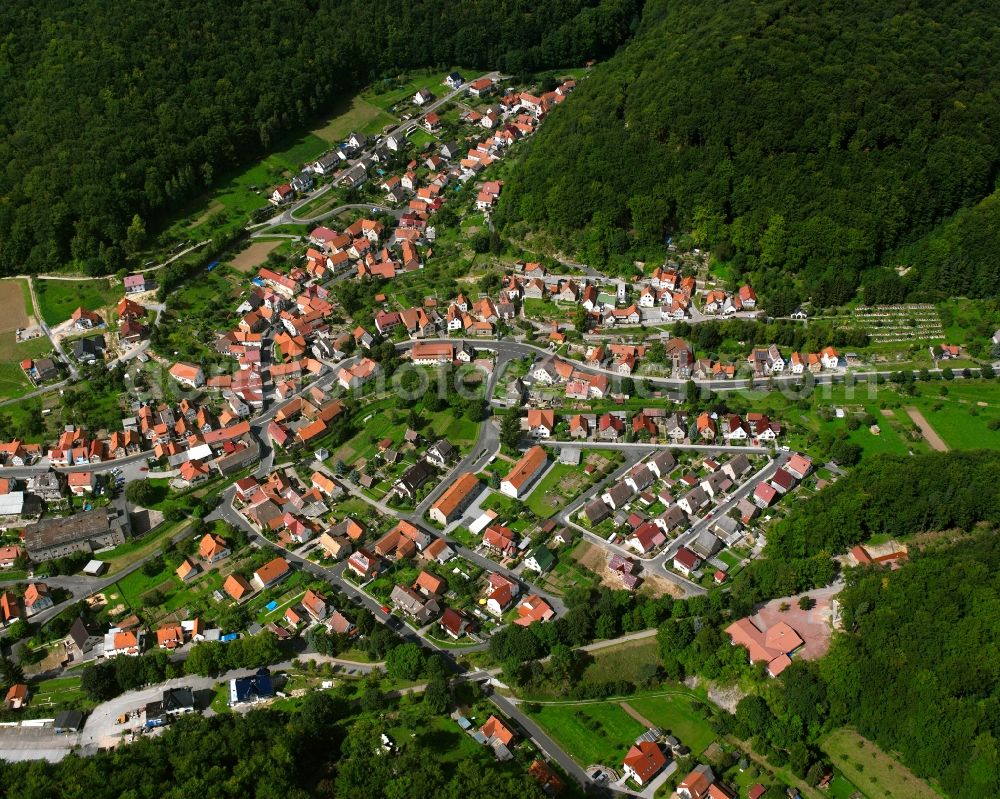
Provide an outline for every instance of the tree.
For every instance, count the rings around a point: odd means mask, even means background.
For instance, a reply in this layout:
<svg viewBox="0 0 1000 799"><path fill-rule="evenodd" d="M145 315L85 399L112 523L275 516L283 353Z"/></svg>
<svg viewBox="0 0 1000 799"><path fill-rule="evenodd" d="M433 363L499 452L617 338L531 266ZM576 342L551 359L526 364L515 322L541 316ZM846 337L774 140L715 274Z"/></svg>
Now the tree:
<svg viewBox="0 0 1000 799"><path fill-rule="evenodd" d="M573 684L578 679L581 662L580 652L560 643L552 647L548 667L553 680L558 683Z"/></svg>
<svg viewBox="0 0 1000 799"><path fill-rule="evenodd" d="M81 676L81 688L91 700L98 702L103 702L117 696L120 692L114 663L105 661L86 667Z"/></svg>
<svg viewBox="0 0 1000 799"><path fill-rule="evenodd" d="M832 446L830 450L830 456L833 461L840 465L850 467L855 465L860 461L862 454L862 448L856 443L846 440L838 440Z"/></svg>
<svg viewBox="0 0 1000 799"><path fill-rule="evenodd" d="M386 657L386 671L389 676L402 680L411 681L419 678L424 666L424 655L421 647L414 643L404 643L393 648Z"/></svg>
<svg viewBox="0 0 1000 799"><path fill-rule="evenodd" d="M12 685L24 682L25 676L23 669L17 662L8 657L3 657L0 661L0 682L4 686L8 688Z"/></svg>
<svg viewBox="0 0 1000 799"><path fill-rule="evenodd" d="M30 627L27 621L23 619L17 619L7 627L7 631L6 640L10 642L16 642L28 636L30 632Z"/></svg>
<svg viewBox="0 0 1000 799"><path fill-rule="evenodd" d="M131 481L127 484L125 492L126 498L131 504L145 507L155 501L156 497L156 491L153 485L146 479Z"/></svg>
<svg viewBox="0 0 1000 799"><path fill-rule="evenodd" d="M499 435L500 440L503 445L512 449L516 449L520 442L521 434L521 425L519 412L515 409L510 411L502 417Z"/></svg>
<svg viewBox="0 0 1000 799"><path fill-rule="evenodd" d="M220 653L218 647L209 642L200 642L193 646L184 662L185 673L208 677L220 673L223 668L224 661L219 657Z"/></svg>
<svg viewBox="0 0 1000 799"><path fill-rule="evenodd" d="M431 680L427 685L424 693L423 702L428 711L434 715L441 715L445 713L449 704L449 696L447 680L439 677Z"/></svg>
<svg viewBox="0 0 1000 799"><path fill-rule="evenodd" d="M135 214L126 232L124 247L126 254L130 257L134 256L141 250L145 243L146 239L146 229L145 224L139 214Z"/></svg>

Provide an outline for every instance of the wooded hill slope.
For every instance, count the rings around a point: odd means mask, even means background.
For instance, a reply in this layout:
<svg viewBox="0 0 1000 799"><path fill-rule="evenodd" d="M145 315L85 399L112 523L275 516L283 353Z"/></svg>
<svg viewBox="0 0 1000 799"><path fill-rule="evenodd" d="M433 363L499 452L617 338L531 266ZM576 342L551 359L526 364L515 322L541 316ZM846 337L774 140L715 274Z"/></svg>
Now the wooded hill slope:
<svg viewBox="0 0 1000 799"><path fill-rule="evenodd" d="M641 0L514 0L500 4L486 0L238 0L232 2L135 0L126 6L101 0L41 0L0 4L0 274L58 269L72 259L93 273L122 268L127 227L136 213L152 228L159 217L213 185L230 168L253 161L288 133L301 131L318 116L371 81L413 67L447 67L454 64L515 73L579 64L589 58L607 56L630 34Z"/></svg>
<svg viewBox="0 0 1000 799"><path fill-rule="evenodd" d="M634 257L659 257L665 234L693 234L693 244L710 247L744 275L752 276L769 310L781 315L805 298L825 307L852 298L864 272L882 264L897 265L895 253L959 210L974 205L994 190L999 160L997 144L1000 125L1000 29L993 5L982 0L912 2L894 0L874 5L835 0L813 2L722 0L648 0L637 36L610 61L599 66L570 101L553 112L505 189L498 218L510 235L542 229L559 248L575 250L586 261L628 273ZM942 276L940 254L911 252L924 277L912 273L900 286L889 278L887 291L961 293L980 297L995 291L995 273L980 247L971 248L958 285Z"/></svg>

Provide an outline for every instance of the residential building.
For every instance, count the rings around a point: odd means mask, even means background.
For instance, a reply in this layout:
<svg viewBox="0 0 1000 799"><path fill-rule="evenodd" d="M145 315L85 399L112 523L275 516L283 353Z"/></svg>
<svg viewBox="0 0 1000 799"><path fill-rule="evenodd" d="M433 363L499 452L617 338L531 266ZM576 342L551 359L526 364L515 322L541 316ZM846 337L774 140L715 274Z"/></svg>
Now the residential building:
<svg viewBox="0 0 1000 799"><path fill-rule="evenodd" d="M667 759L657 742L645 740L641 740L630 748L625 757L623 764L623 771L625 775L631 778L640 786L648 784L667 764Z"/></svg>
<svg viewBox="0 0 1000 799"><path fill-rule="evenodd" d="M515 465L501 482L500 489L503 494L518 499L526 493L526 489L538 478L545 469L547 464L547 456L545 450L540 446L536 445L528 450Z"/></svg>
<svg viewBox="0 0 1000 799"><path fill-rule="evenodd" d="M459 518L465 510L479 494L482 486L473 473L465 472L459 476L432 506L429 512L430 518L443 525L447 525Z"/></svg>
<svg viewBox="0 0 1000 799"><path fill-rule="evenodd" d="M276 557L254 572L253 578L259 589L263 590L272 586L284 579L291 571L291 569L287 561L281 557Z"/></svg>

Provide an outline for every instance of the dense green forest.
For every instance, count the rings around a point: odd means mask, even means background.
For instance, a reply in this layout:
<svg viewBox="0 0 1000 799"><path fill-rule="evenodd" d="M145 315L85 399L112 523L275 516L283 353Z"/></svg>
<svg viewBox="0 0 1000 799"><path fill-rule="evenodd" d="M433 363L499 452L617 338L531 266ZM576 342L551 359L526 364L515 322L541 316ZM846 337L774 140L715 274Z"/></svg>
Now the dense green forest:
<svg viewBox="0 0 1000 799"><path fill-rule="evenodd" d="M901 751L904 761L920 775L938 777L946 793L955 799L996 795L1000 787L1000 656L1000 539L992 532L945 549L927 552L888 577L879 571L867 572L841 593L846 634L838 638L822 667L829 686L831 715L846 720L889 751Z"/></svg>
<svg viewBox="0 0 1000 799"><path fill-rule="evenodd" d="M1000 33L994 5L978 0L876 3L717 0L648 0L636 38L583 83L571 101L553 112L505 188L497 218L510 235L542 229L555 247L577 251L585 261L626 273L635 257L658 259L665 234L690 234L693 245L710 247L742 277L752 277L768 308L782 316L805 298L824 308L851 299L865 271L879 265L896 266L898 251L962 208L974 205L994 190L1000 156ZM903 280L901 290L914 296L956 293L980 297L995 294L998 271L986 241L996 236L994 204L957 220L953 235L940 234L945 247L961 238L962 268L948 276L939 252L912 251L912 263L924 272ZM889 279L886 292L900 289Z"/></svg>
<svg viewBox="0 0 1000 799"><path fill-rule="evenodd" d="M923 531L936 531L954 528L968 531L979 522L1000 523L1000 489L996 480L1000 469L1000 453L983 450L968 452L932 453L915 457L884 455L863 462L848 475L805 503L800 504L769 533L769 549L779 559L812 556L822 552L836 554L875 535L903 537Z"/></svg>
<svg viewBox="0 0 1000 799"><path fill-rule="evenodd" d="M543 3L427 0L240 0L230 3L195 0L184 3L135 0L124 14L117 4L96 0L42 0L0 5L0 237L0 274L56 269L71 260L92 272L115 272L136 244L127 231L135 213L150 227L172 209L203 191L234 166L248 162L372 80L411 67L461 65L516 73L580 63L589 58L607 56L629 36L641 5L640 0L552 0Z"/></svg>
<svg viewBox="0 0 1000 799"><path fill-rule="evenodd" d="M913 457L883 454L862 462L835 483L805 502L795 504L787 516L769 529L765 558L757 559L735 577L730 591L729 604L734 616L752 613L755 604L775 597L792 595L828 584L837 576L837 565L832 557L877 535L902 538L921 532L956 530L968 531L980 523L1000 524L1000 490L995 479L1000 467L1000 453L986 451L931 453Z"/></svg>
<svg viewBox="0 0 1000 799"><path fill-rule="evenodd" d="M738 736L753 739L755 750L789 764L800 775L812 769L812 778L823 773L818 743L825 731L849 724L889 752L898 753L902 761L919 776L936 780L951 799L975 799L996 795L1000 787L1000 651L1000 542L994 530L956 544L912 553L911 561L895 573L876 567L851 570L841 595L844 629L836 635L829 655L817 663L797 661L759 694L740 701L732 727Z"/></svg>
<svg viewBox="0 0 1000 799"><path fill-rule="evenodd" d="M818 662L795 661L776 681L762 680L762 690L740 701L735 717L719 717L773 763L787 763L797 774L814 782L827 770L819 742L828 731L848 724L898 757L918 775L939 781L945 795L958 799L996 795L1000 773L1000 661L997 650L1000 628L1000 540L994 526L1000 522L1000 491L996 484L1000 454L979 451L935 453L912 457L881 456L866 461L826 490L795 506L787 518L770 529L765 556L736 576L729 601L730 618L752 611L754 602L827 584L832 578L830 555L876 535L898 536L954 531L954 535L929 537L921 547L910 546L910 560L895 572L879 566L846 569L844 590L838 595L843 623L828 655ZM684 672L701 671L697 639L677 621L662 624L659 637L664 664L680 661ZM723 674L740 674L723 661ZM703 627L697 637L711 639Z"/></svg>
<svg viewBox="0 0 1000 799"><path fill-rule="evenodd" d="M384 752L379 737L389 724L376 722L372 714L353 718L345 701L325 693L309 694L296 714L260 708L245 715L227 713L209 718L194 714L180 718L161 738L144 738L119 750L85 758L72 755L60 762L0 763L0 781L6 795L46 799L188 799L195 796L205 799L303 799L310 796L351 797L355 799L413 796L453 799L492 799L507 796L541 799L545 796L527 773L524 764L497 765L488 749L481 747L456 762L441 762L462 732L451 722L455 732L448 734L430 722L434 714L421 705L401 709L400 719L392 722L416 731L414 738L399 742L399 751Z"/></svg>

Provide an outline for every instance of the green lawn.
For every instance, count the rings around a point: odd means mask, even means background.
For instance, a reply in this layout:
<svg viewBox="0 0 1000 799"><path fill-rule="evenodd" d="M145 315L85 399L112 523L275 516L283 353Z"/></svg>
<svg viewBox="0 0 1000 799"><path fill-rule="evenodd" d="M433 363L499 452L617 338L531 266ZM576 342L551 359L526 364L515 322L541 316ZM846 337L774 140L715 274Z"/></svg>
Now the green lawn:
<svg viewBox="0 0 1000 799"><path fill-rule="evenodd" d="M693 705L696 700L685 692L672 695L638 697L626 700L631 707L663 730L668 730L690 748L696 757L705 750L717 737L706 719Z"/></svg>
<svg viewBox="0 0 1000 799"><path fill-rule="evenodd" d="M167 593L167 586L174 588L178 586L180 582L174 575L174 568L165 563L163 569L154 575L148 576L144 574L142 568L137 569L119 581L116 586L124 599L133 610L140 610L143 606L142 597L158 587L164 587L164 593Z"/></svg>
<svg viewBox="0 0 1000 799"><path fill-rule="evenodd" d="M849 729L841 728L830 733L820 742L820 746L830 757L834 765L870 799L938 799L941 795L926 782L920 779L902 764L879 749L876 745Z"/></svg>
<svg viewBox="0 0 1000 799"><path fill-rule="evenodd" d="M111 550L97 554L95 558L109 563L109 571L113 573L124 569L162 546L168 538L179 534L183 528L188 525L190 521L183 521L175 524L163 524L143 537L131 539Z"/></svg>
<svg viewBox="0 0 1000 799"><path fill-rule="evenodd" d="M547 518L565 505L565 498L558 489L559 483L568 475L578 470L580 467L556 462L550 469L543 478L534 488L526 499L525 503L538 517Z"/></svg>
<svg viewBox="0 0 1000 799"><path fill-rule="evenodd" d="M81 676L73 676L48 679L31 686L31 705L54 705L66 703L85 698L81 691Z"/></svg>
<svg viewBox="0 0 1000 799"><path fill-rule="evenodd" d="M115 304L124 295L120 285L112 286L109 279L87 280L54 280L36 279L35 286L41 314L45 322L51 325L56 325L69 319L75 309L80 306L93 311ZM106 318L105 322L111 321Z"/></svg>
<svg viewBox="0 0 1000 799"><path fill-rule="evenodd" d="M1000 448L1000 432L988 428L990 420L1000 419L1000 380L957 380L920 385L917 397L902 397L904 408L909 405L918 408L934 429L952 449ZM940 396L941 386L947 386L947 396ZM906 411L897 409L896 414Z"/></svg>
<svg viewBox="0 0 1000 799"><path fill-rule="evenodd" d="M589 476L581 467L556 462L525 500L526 506L539 517L546 518L567 505L603 475L603 470L608 468L608 463L613 460L614 455L592 450L584 450L582 456L584 463L596 454L603 459L602 471Z"/></svg>
<svg viewBox="0 0 1000 799"><path fill-rule="evenodd" d="M657 643L654 636L596 651L591 654L592 661L583 672L581 683L597 683L615 680L624 680L636 683L642 679L644 665L660 663Z"/></svg>
<svg viewBox="0 0 1000 799"><path fill-rule="evenodd" d="M482 748L473 738L462 730L455 721L448 717L435 716L428 718L416 731L410 726L389 727L388 735L402 747L412 740L420 746L426 746L441 754L439 762L453 765L476 757L477 752L481 752Z"/></svg>
<svg viewBox="0 0 1000 799"><path fill-rule="evenodd" d="M618 768L629 747L637 737L645 732L645 727L626 713L616 702L603 702L589 705L542 705L538 712L531 713L532 718L544 729L583 767L595 764L603 764Z"/></svg>
<svg viewBox="0 0 1000 799"><path fill-rule="evenodd" d="M366 135L379 133L385 126L395 121L393 117L375 104L361 97L353 97L351 101L337 106L325 122L313 129L312 133L331 145L337 144L353 132L358 132Z"/></svg>

